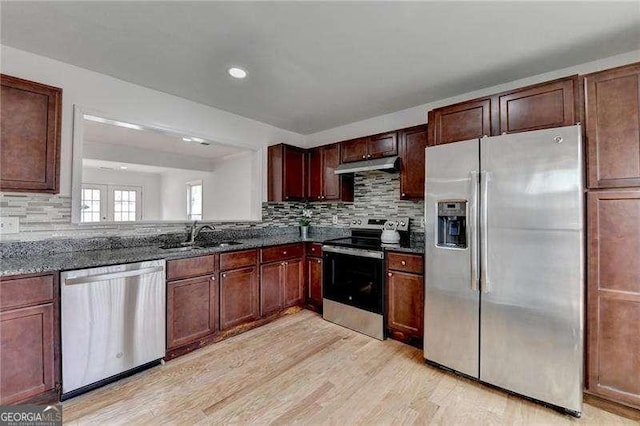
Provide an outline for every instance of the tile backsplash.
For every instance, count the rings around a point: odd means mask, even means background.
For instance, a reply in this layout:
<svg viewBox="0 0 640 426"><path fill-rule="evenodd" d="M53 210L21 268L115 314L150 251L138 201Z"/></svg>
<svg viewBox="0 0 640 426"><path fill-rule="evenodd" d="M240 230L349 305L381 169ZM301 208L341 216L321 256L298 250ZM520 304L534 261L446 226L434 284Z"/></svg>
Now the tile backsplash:
<svg viewBox="0 0 640 426"><path fill-rule="evenodd" d="M113 235L148 235L184 231L185 223L160 223L75 225L71 223L71 197L45 194L0 193L0 215L19 217L20 234L2 234L2 240L9 241L34 240L61 237L68 238ZM349 218L354 216L361 217L369 215L392 216L406 216L410 218L412 232L424 232L422 221L424 206L423 201L400 201L399 174L377 171L355 174L354 203L312 203L305 206L313 211L312 226L335 227L347 227ZM263 222L232 222L216 223L217 229L241 229L262 228L270 226L287 227L296 225L306 203L289 202L285 203L273 203L265 202L262 206ZM336 215L338 223L333 223Z"/></svg>

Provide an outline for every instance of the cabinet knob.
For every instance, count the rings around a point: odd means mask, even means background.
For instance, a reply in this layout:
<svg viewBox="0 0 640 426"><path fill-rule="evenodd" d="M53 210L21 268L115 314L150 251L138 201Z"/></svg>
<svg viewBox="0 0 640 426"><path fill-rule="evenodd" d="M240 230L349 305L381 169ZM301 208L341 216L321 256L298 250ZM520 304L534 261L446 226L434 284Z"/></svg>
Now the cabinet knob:
<svg viewBox="0 0 640 426"><path fill-rule="evenodd" d="M362 157L363 159L366 158L366 155L363 155Z"/></svg>
<svg viewBox="0 0 640 426"><path fill-rule="evenodd" d="M283 251L283 254L286 255L287 253L287 251Z"/></svg>
<svg viewBox="0 0 640 426"><path fill-rule="evenodd" d="M321 260L319 259L318 258L317 263L321 263Z"/></svg>
<svg viewBox="0 0 640 426"><path fill-rule="evenodd" d="M403 192L401 195L404 197L406 194Z"/></svg>
<svg viewBox="0 0 640 426"><path fill-rule="evenodd" d="M320 194L319 196L317 196L318 199L322 199L321 198Z"/></svg>
<svg viewBox="0 0 640 426"><path fill-rule="evenodd" d="M390 271L388 274L388 277L391 277L393 275Z"/></svg>
<svg viewBox="0 0 640 426"><path fill-rule="evenodd" d="M367 157L367 158L371 158L371 154L370 153Z"/></svg>
<svg viewBox="0 0 640 426"><path fill-rule="evenodd" d="M211 281L215 281L215 276L212 276L211 279Z"/></svg>
<svg viewBox="0 0 640 426"><path fill-rule="evenodd" d="M402 260L404 261L401 261L401 264L404 266L406 266L406 261Z"/></svg>
<svg viewBox="0 0 640 426"><path fill-rule="evenodd" d="M226 273L222 274L222 277L225 278L226 277Z"/></svg>

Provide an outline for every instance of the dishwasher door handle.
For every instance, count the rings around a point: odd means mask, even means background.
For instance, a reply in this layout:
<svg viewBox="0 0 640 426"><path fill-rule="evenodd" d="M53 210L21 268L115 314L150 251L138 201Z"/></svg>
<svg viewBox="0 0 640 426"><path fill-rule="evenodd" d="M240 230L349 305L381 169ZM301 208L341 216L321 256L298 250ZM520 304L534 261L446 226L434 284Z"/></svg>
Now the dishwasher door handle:
<svg viewBox="0 0 640 426"><path fill-rule="evenodd" d="M130 277L143 275L162 271L164 270L163 266L156 266L154 267L150 267L138 269L94 275L92 275L74 278L67 278L64 282L65 285L76 285L110 280Z"/></svg>

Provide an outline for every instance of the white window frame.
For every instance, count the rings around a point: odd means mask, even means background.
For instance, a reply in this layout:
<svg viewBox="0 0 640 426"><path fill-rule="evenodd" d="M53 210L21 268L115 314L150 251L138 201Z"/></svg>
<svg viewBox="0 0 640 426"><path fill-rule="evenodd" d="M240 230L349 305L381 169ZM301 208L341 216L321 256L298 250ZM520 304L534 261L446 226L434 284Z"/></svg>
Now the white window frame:
<svg viewBox="0 0 640 426"><path fill-rule="evenodd" d="M82 210L83 203L81 203L80 219L82 223L94 223L103 222L108 220L108 202L107 198L108 190L108 185L102 184L86 184L82 183L82 198L85 189L92 190L96 190L100 191L100 205L99 220L98 222L92 221L82 221Z"/></svg>
<svg viewBox="0 0 640 426"><path fill-rule="evenodd" d="M142 220L142 213L143 205L142 198L143 190L142 186L128 185L104 184L82 183L82 190L87 189L96 189L100 190L100 222L132 223L132 221L114 221L115 205L115 198L114 191L116 190L127 191L136 191L136 217L135 222L138 222ZM80 218L82 221L82 211L80 211ZM99 223L97 222L80 222L83 223Z"/></svg>
<svg viewBox="0 0 640 426"><path fill-rule="evenodd" d="M202 180L193 180L195 181L190 181L186 183L186 200L187 220L191 221L194 220L203 220L204 202L204 186ZM191 211L192 207L191 202L191 191L194 186L201 186L201 211L199 215L201 217L193 219L192 215L193 215Z"/></svg>
<svg viewBox="0 0 640 426"><path fill-rule="evenodd" d="M109 195L108 194L109 206L109 220L114 222L123 223L139 222L142 218L142 186L124 185L108 185ZM122 191L132 191L136 193L135 209L135 221L114 221L115 213L115 190Z"/></svg>

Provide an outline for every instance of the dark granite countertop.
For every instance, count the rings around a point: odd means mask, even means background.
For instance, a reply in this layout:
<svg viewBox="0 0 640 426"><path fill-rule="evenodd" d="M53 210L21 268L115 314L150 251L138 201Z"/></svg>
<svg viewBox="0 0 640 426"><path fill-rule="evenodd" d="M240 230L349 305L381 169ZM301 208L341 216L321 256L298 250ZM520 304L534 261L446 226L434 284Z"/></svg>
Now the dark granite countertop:
<svg viewBox="0 0 640 426"><path fill-rule="evenodd" d="M175 251L162 249L157 245L97 250L75 251L51 254L40 254L32 256L25 256L5 257L1 259L0 276L5 276L79 269L159 259L175 259L186 258L215 253L234 251L301 242L321 242L328 239L326 235L311 236L303 241L298 235L285 234L280 236L270 236L251 238L235 239L242 244L222 247L199 248L183 251ZM385 250L415 253L424 253L424 242L416 241L406 245L385 247Z"/></svg>

